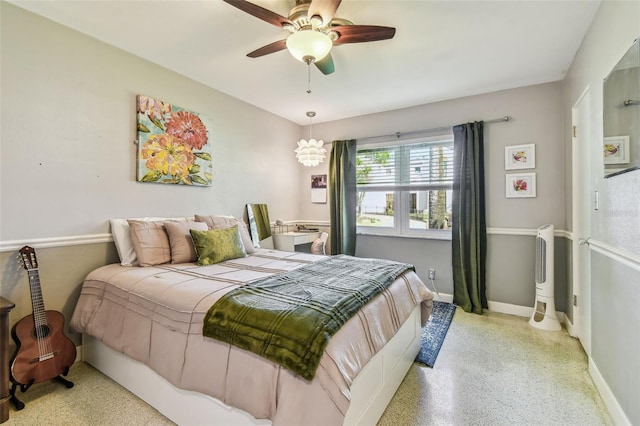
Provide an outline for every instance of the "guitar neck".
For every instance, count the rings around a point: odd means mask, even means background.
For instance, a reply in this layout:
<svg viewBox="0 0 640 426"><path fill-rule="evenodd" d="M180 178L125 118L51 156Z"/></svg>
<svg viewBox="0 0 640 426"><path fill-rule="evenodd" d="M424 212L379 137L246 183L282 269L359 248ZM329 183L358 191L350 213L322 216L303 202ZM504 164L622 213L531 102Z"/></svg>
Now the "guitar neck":
<svg viewBox="0 0 640 426"><path fill-rule="evenodd" d="M47 324L46 313L42 294L38 269L34 269L29 269L28 271L30 290L32 302L32 307L35 327Z"/></svg>

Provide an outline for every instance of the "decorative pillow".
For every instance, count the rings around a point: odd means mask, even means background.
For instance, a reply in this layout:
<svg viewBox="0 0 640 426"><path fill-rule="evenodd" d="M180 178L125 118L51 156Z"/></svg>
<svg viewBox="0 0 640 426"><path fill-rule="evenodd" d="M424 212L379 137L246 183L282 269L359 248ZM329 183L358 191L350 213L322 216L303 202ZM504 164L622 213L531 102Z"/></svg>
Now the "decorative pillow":
<svg viewBox="0 0 640 426"><path fill-rule="evenodd" d="M165 229L168 235L171 255L171 263L179 263L194 262L197 260L197 256L191 235L189 231L192 229L203 231L208 230L207 224L202 222L164 222Z"/></svg>
<svg viewBox="0 0 640 426"><path fill-rule="evenodd" d="M131 238L136 254L140 266L150 266L167 263L171 262L171 254L169 240L163 222L151 221L128 220Z"/></svg>
<svg viewBox="0 0 640 426"><path fill-rule="evenodd" d="M210 229L222 229L231 227L238 224L243 245L246 253L249 254L254 253L257 251L254 246L248 230L246 224L242 221L232 216L203 216L195 214L195 218L196 222L205 222Z"/></svg>
<svg viewBox="0 0 640 426"><path fill-rule="evenodd" d="M245 257L246 253L240 235L238 225L222 229L214 229L205 231L191 230L190 231L198 257L198 265L202 266L214 264L227 260Z"/></svg>
<svg viewBox="0 0 640 426"><path fill-rule="evenodd" d="M136 266L139 264L130 234L128 219L110 219L111 229L112 235L122 266ZM131 220L150 221L163 221L167 220L176 221L186 221L186 218L182 217L172 218L150 217L144 217L140 218L131 218Z"/></svg>

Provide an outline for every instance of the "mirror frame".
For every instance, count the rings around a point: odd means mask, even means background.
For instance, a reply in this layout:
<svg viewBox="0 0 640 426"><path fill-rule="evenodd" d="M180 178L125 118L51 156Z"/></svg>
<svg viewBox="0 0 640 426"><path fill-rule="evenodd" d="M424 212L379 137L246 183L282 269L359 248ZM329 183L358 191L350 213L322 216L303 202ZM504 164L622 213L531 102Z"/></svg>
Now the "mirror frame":
<svg viewBox="0 0 640 426"><path fill-rule="evenodd" d="M610 72L603 80L603 156L604 178L608 178L632 171L640 169L640 37L638 37Z"/></svg>

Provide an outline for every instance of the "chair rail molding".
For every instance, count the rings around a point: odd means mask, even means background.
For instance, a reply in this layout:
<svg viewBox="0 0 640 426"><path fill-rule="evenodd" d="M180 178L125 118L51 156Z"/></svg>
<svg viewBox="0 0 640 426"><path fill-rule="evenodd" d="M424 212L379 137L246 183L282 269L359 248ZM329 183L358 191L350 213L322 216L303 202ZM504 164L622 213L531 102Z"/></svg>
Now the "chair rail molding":
<svg viewBox="0 0 640 426"><path fill-rule="evenodd" d="M591 238L589 241L589 246L590 250L597 252L629 267L637 271L640 271L640 255L633 253L633 252L615 247L601 241Z"/></svg>
<svg viewBox="0 0 640 426"><path fill-rule="evenodd" d="M98 234L74 236L62 237L42 238L26 239L20 240L0 241L0 252L6 252L18 250L25 245L29 245L35 248L45 248L62 247L76 245L96 244L97 243L114 242L111 233L106 233L104 234Z"/></svg>
<svg viewBox="0 0 640 426"><path fill-rule="evenodd" d="M100 243L113 242L112 233L105 233L103 234L93 234L73 236L42 238L27 238L19 240L0 241L0 252L5 252L17 250L26 245L30 245L35 248L48 248ZM538 229L520 228L487 228L487 234L494 235L536 236ZM299 224L321 226L330 226L330 221L316 220L302 220L297 220L285 221L284 223L290 225ZM554 236L572 239L571 233L563 230L555 230ZM274 221L271 225L275 225Z"/></svg>
<svg viewBox="0 0 640 426"><path fill-rule="evenodd" d="M530 228L509 228L487 227L487 235L502 235L525 236L537 236L537 228L532 229ZM558 229L554 231L554 237L562 237L572 239L572 235L569 231Z"/></svg>

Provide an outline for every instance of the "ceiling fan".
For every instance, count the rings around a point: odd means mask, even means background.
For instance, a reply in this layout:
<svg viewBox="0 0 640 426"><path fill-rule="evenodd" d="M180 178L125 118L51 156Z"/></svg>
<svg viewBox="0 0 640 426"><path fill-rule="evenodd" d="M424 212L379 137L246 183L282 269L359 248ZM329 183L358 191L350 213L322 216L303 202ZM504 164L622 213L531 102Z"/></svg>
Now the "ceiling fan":
<svg viewBox="0 0 640 426"><path fill-rule="evenodd" d="M287 38L269 44L251 52L247 56L251 58L255 58L287 49L297 59L310 65L314 64L325 75L333 73L335 69L332 57L330 53L332 47L336 45L384 40L393 38L395 34L395 28L382 26L366 25L354 25L351 21L333 16L342 0L296 0L296 5L290 10L288 18L244 0L223 0L227 3L247 13L273 25L286 30L290 33Z"/></svg>

